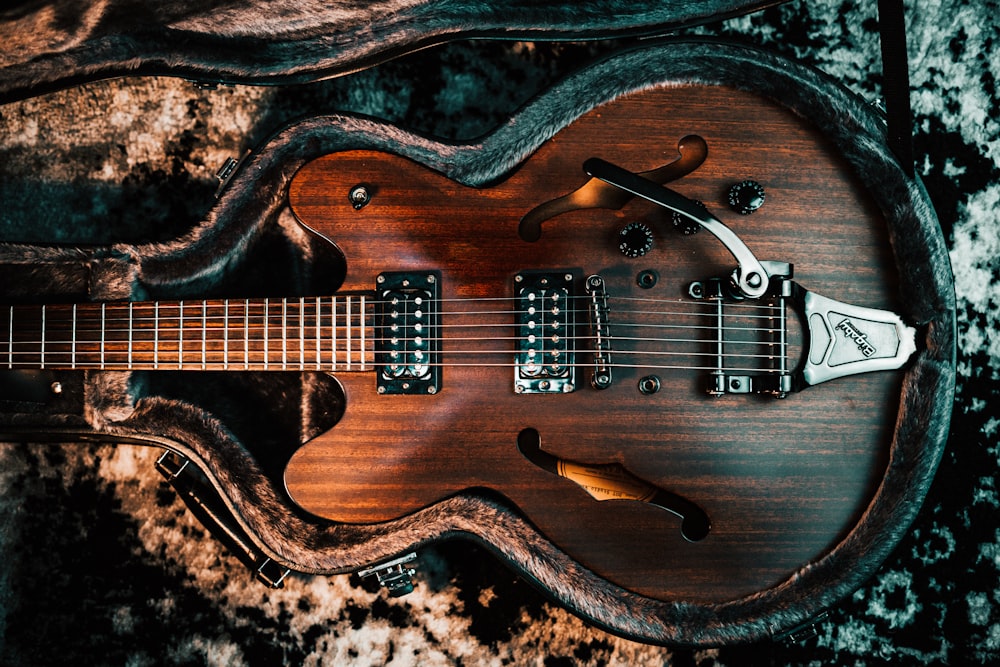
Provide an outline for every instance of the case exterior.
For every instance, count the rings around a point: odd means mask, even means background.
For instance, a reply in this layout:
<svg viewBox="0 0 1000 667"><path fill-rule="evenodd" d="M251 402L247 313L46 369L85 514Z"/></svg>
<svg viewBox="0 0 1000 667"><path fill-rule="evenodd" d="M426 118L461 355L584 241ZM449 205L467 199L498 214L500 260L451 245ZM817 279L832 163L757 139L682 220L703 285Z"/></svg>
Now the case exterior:
<svg viewBox="0 0 1000 667"><path fill-rule="evenodd" d="M588 40L661 33L684 26L720 19L776 4L783 0L637 1L604 0L541 2L530 0L471 2L464 0L380 0L373 2L306 0L232 2L228 0L148 2L140 0L44 0L0 11L0 103L93 79L130 75L171 75L218 83L299 83L352 72L430 45L456 39L482 38L501 39Z"/></svg>
<svg viewBox="0 0 1000 667"><path fill-rule="evenodd" d="M316 116L287 126L240 163L205 220L188 235L161 243L139 243L82 249L8 244L0 247L0 268L19 279L2 281L5 301L82 296L94 300L210 296L235 284L257 255L281 249L280 271L268 281L278 293L313 293L334 278L313 268L337 263L329 248L297 233L287 206L287 186L299 165L328 152L358 148L392 150L429 164L454 180L471 185L490 183L514 168L555 131L608 98L646 87L690 83L751 88L814 122L849 162L887 216L909 320L929 326L929 342L906 375L902 407L884 480L861 522L833 551L774 588L722 604L664 603L616 588L573 563L497 500L469 492L384 526L331 525L302 517L286 500L277 463L288 450L329 427L330 403L339 400L328 376L312 373L208 381L192 398L177 391L176 378L116 372L65 373L44 378L43 387L57 381L62 391L37 400L20 400L8 391L0 411L3 434L14 439L43 431L62 439L102 437L165 446L192 460L226 502L234 520L264 555L294 570L310 573L348 572L385 560L428 542L458 536L477 541L592 623L621 635L652 643L706 645L752 641L795 627L855 589L882 562L909 527L930 484L946 439L954 390L955 304L949 261L937 219L920 183L907 175L887 149L884 116L821 73L765 51L702 39L652 42L613 55L574 74L519 111L514 120L479 140L461 143L442 161L439 143L379 121L351 115ZM340 55L309 70L290 66L281 77L316 77L366 64L365 57ZM251 395L283 409L267 423L217 396ZM16 96L31 87L71 81L42 77L18 83L8 76L5 91ZM197 69L200 74L230 78L230 64ZM171 28L207 25L188 15L171 19ZM449 33L443 31L405 42L411 48ZM82 69L83 77L108 75L113 69ZM268 81L274 73L263 68L247 78ZM160 57L138 62L138 71L160 64ZM245 34L225 36L244 44ZM605 23L594 34L611 31Z"/></svg>

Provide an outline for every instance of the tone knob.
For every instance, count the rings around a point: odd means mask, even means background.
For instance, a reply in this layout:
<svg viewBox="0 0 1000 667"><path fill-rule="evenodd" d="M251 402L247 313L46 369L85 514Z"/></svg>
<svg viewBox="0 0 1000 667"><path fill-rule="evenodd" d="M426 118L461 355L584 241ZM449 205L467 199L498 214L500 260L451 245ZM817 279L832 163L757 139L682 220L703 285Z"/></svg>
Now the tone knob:
<svg viewBox="0 0 1000 667"><path fill-rule="evenodd" d="M633 258L643 256L652 248L653 242L653 232L647 224L639 222L630 222L619 232L619 250L627 257Z"/></svg>
<svg viewBox="0 0 1000 667"><path fill-rule="evenodd" d="M675 211L672 213L671 220L674 227L680 232L686 235L696 234L701 228L700 224L690 218ZM704 204L698 200L694 200L694 204L703 209L707 210Z"/></svg>
<svg viewBox="0 0 1000 667"><path fill-rule="evenodd" d="M764 189L758 182L751 180L745 180L732 186L728 192L728 203L733 210L742 215L749 215L761 207L765 200L765 194Z"/></svg>

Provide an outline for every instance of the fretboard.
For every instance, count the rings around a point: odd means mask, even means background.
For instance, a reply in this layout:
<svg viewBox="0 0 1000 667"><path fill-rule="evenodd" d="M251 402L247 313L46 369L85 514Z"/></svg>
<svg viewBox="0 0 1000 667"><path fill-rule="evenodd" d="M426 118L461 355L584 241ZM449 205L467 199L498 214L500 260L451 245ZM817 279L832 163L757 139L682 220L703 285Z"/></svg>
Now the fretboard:
<svg viewBox="0 0 1000 667"><path fill-rule="evenodd" d="M88 303L69 305L20 305L3 307L0 317L0 368L147 370L298 370L371 371L374 361L374 332L371 299L363 295L340 295L333 297L290 299L242 299L148 302Z"/></svg>

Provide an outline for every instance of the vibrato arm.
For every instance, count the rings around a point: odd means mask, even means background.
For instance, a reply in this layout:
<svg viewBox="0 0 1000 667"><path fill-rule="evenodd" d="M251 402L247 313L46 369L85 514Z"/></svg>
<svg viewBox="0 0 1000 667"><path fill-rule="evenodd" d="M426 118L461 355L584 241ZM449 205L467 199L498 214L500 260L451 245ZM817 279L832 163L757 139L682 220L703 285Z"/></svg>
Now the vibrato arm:
<svg viewBox="0 0 1000 667"><path fill-rule="evenodd" d="M598 158L591 158L584 162L584 170L593 177L673 211L697 223L717 237L739 263L732 276L734 286L744 298L758 298L764 295L768 288L770 274L738 236L716 217L693 201L671 189L648 180L639 175Z"/></svg>
<svg viewBox="0 0 1000 667"><path fill-rule="evenodd" d="M736 299L774 296L791 297L791 302L804 315L808 336L803 363L790 375L782 368L772 375L778 382L756 382L760 390L783 396L790 390L794 391L836 378L873 371L901 368L916 351L916 333L914 328L906 325L896 313L846 304L804 289L789 280L792 270L788 263L758 260L738 236L703 207L671 189L648 180L639 175L597 158L590 158L583 165L589 175L675 212L699 224L717 237L739 263L729 279ZM710 389L712 394L754 392L752 378L728 377L720 364L717 376L738 382L717 384ZM692 298L724 298L725 295L698 294L692 291ZM720 337L719 346L726 342Z"/></svg>

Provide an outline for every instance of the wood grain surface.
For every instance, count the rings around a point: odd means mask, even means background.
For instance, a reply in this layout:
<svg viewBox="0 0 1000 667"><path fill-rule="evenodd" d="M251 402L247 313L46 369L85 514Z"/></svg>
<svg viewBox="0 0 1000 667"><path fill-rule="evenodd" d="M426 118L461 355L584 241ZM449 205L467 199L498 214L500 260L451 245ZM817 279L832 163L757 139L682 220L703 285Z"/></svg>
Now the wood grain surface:
<svg viewBox="0 0 1000 667"><path fill-rule="evenodd" d="M585 184L582 163L597 156L638 173L676 160L678 139L691 133L704 137L710 151L704 165L671 186L706 205L742 238L759 259L793 262L796 280L806 288L851 304L893 309L896 290L884 220L844 164L807 122L753 95L722 88L682 87L647 91L600 106L555 136L503 181L484 188L469 188L402 157L361 151L332 154L304 166L290 186L291 205L303 224L337 244L347 260L343 291L372 291L380 271L440 272L442 307L442 388L434 395L378 395L373 373L340 375L348 408L336 427L302 447L293 457L284 477L292 498L309 512L335 521L369 523L400 517L455 493L484 492L503 496L545 536L585 566L628 589L664 600L726 601L773 586L823 554L851 531L881 480L899 400L900 373L879 373L836 380L784 398L706 395L704 370L658 369L661 391L647 396L637 386L648 370L616 365L612 387L596 391L582 374L573 393L520 395L513 390L513 341L467 342L472 330L503 325L506 337L514 334L514 316L481 311L511 309L517 272L539 270L604 277L611 298L676 302L690 281L730 272L734 258L707 232L686 236L675 232L668 214L638 200L617 211L594 209L566 213L544 223L540 240L528 243L517 236L518 220L534 207ZM682 538L677 517L651 505L627 500L597 502L574 484L532 464L516 449L519 432L536 428L546 453L585 464L618 463L648 482L699 504L713 521L709 537L695 544ZM747 178L759 181L768 193L764 206L751 216L739 216L726 208L728 186ZM653 230L653 249L639 258L627 258L617 248L621 227L638 220ZM370 188L372 202L357 211L347 196L358 183ZM638 286L637 274L649 270L659 278L651 289ZM610 330L629 315L612 305ZM792 331L795 350L802 348L802 333ZM481 299L496 299L497 308L483 308Z"/></svg>

